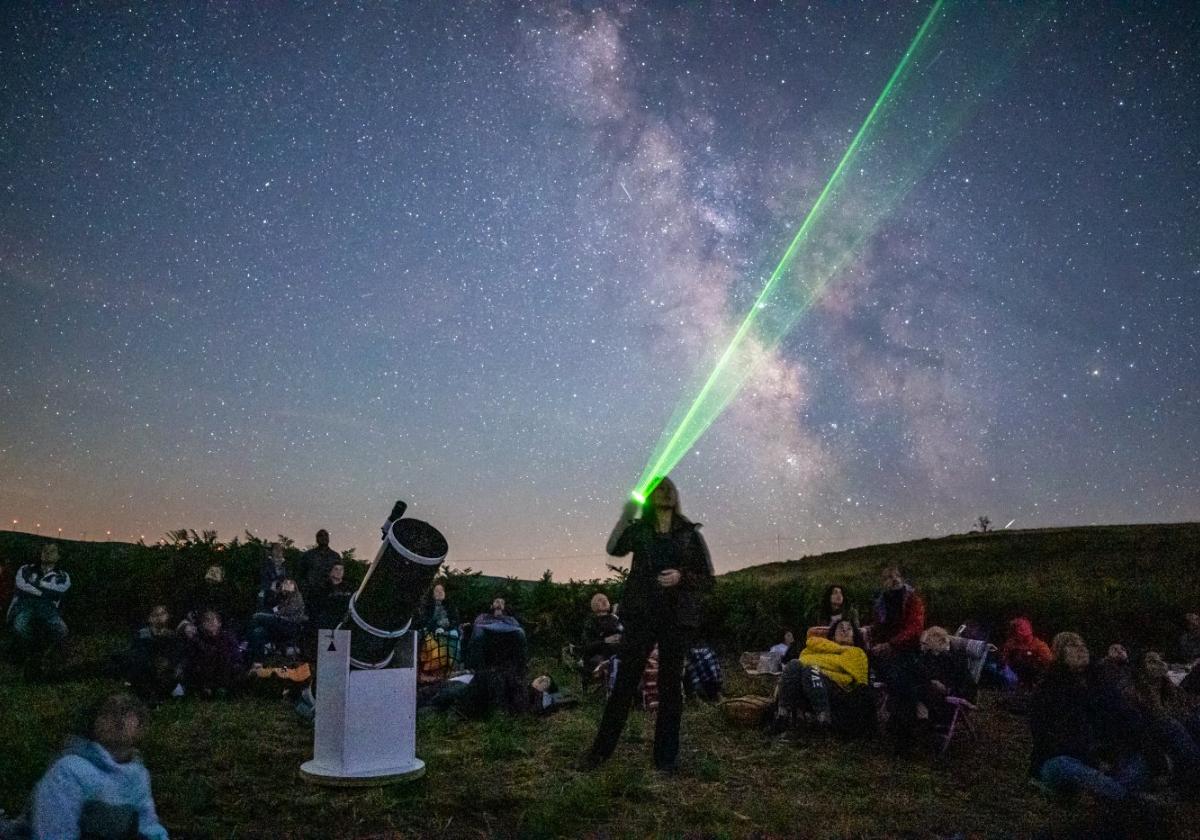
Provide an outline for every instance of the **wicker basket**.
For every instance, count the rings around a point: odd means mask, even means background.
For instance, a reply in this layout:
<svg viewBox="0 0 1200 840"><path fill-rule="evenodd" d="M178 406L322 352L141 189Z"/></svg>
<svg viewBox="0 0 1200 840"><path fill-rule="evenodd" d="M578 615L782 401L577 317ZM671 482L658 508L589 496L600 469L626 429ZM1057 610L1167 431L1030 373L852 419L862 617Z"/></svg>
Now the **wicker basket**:
<svg viewBox="0 0 1200 840"><path fill-rule="evenodd" d="M765 721L773 705L771 698L754 695L748 695L739 697L727 699L718 704L722 714L730 723L740 726L752 727L762 725Z"/></svg>

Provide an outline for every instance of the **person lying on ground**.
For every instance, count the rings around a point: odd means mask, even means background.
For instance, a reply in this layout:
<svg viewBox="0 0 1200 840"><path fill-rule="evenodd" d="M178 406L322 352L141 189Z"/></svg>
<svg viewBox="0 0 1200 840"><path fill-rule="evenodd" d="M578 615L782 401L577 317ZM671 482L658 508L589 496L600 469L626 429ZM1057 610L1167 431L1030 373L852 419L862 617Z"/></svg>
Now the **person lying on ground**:
<svg viewBox="0 0 1200 840"><path fill-rule="evenodd" d="M79 838L120 838L139 837L148 840L167 840L169 834L159 821L151 791L149 774L135 747L142 738L148 714L145 706L130 694L120 693L107 696L84 715L79 733L69 739L65 749L37 784L32 795L29 818L31 836L37 840L75 840Z"/></svg>
<svg viewBox="0 0 1200 840"><path fill-rule="evenodd" d="M1147 779L1145 762L1139 755L1127 754L1115 765L1107 769L1101 760L1103 744L1093 723L1094 695L1088 679L1089 651L1082 637L1069 631L1055 635L1052 646L1054 657L1050 668L1031 698L1029 718L1032 738L1029 772L1032 778L1051 793L1058 795L1072 795L1082 790L1107 803L1120 803L1129 798Z"/></svg>
<svg viewBox="0 0 1200 840"><path fill-rule="evenodd" d="M1019 686L1030 687L1037 682L1053 660L1053 655L1048 645L1034 634L1031 622L1025 616L1010 620L1007 636L1000 652L1001 665L1011 670L1016 677Z"/></svg>
<svg viewBox="0 0 1200 840"><path fill-rule="evenodd" d="M303 598L294 580L286 577L280 584L277 602L270 610L253 614L249 638L249 657L254 666L261 665L267 643L285 648L299 643L308 618Z"/></svg>
<svg viewBox="0 0 1200 840"><path fill-rule="evenodd" d="M71 586L70 574L58 567L59 551L57 544L47 543L41 549L39 562L24 565L19 568L14 579L14 595L8 611L8 619L15 636L14 650L18 660L23 663L26 678L34 678L40 675L45 658L60 650L68 635L68 629L60 614L61 601Z"/></svg>
<svg viewBox="0 0 1200 840"><path fill-rule="evenodd" d="M183 671L183 684L187 692L206 697L225 695L235 688L243 673L238 640L232 633L223 629L220 615L212 609L201 613L199 627L195 636L187 641Z"/></svg>
<svg viewBox="0 0 1200 840"><path fill-rule="evenodd" d="M550 676L541 674L526 685L523 680L515 680L512 675L486 669L478 673L464 673L418 690L418 708L444 712L451 711L467 719L483 719L496 712L514 715L532 714L542 715L574 703L574 699L563 694Z"/></svg>
<svg viewBox="0 0 1200 840"><path fill-rule="evenodd" d="M868 658L851 620L843 619L834 624L831 639L815 635L808 637L798 660L790 662L785 666L777 691L777 728L784 728L794 720L802 710L807 709L814 723L819 726L830 726L847 705L843 702L850 694L868 686Z"/></svg>

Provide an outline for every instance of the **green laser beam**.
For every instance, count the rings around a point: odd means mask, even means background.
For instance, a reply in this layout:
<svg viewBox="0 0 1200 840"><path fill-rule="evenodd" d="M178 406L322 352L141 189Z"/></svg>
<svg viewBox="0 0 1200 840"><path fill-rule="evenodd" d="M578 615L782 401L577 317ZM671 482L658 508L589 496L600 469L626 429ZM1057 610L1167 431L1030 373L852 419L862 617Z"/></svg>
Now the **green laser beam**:
<svg viewBox="0 0 1200 840"><path fill-rule="evenodd" d="M1023 16L1024 26L1005 27L1002 22L979 17L970 7L952 23L971 37L960 37L957 53L948 46L929 59L932 33L946 22L946 0L936 0L749 310L686 411L677 410L642 473L632 496L643 501L662 477L674 467L730 403L761 358L775 347L812 305L831 280L841 272L932 163L941 149L979 103L981 90L998 75L990 72L1014 56L1012 33L1018 42L1032 32L1029 22L1040 23L1043 14ZM796 287L781 281L788 276L798 276ZM928 72L936 62L939 66L937 76ZM950 61L941 60L949 50Z"/></svg>

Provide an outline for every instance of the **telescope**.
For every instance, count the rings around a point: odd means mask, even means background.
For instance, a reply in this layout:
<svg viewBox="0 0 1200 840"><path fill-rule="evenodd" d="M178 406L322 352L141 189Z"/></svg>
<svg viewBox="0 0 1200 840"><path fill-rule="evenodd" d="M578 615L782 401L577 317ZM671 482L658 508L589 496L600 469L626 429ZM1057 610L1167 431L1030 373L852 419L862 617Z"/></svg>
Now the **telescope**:
<svg viewBox="0 0 1200 840"><path fill-rule="evenodd" d="M422 599L449 551L444 535L425 521L403 517L408 505L398 500L382 527L382 543L363 580L351 598L346 616L335 629L319 629L314 716L314 758L301 766L301 776L313 783L338 786L380 785L418 778L424 774L424 762L415 757L416 668L418 635L413 621Z"/></svg>

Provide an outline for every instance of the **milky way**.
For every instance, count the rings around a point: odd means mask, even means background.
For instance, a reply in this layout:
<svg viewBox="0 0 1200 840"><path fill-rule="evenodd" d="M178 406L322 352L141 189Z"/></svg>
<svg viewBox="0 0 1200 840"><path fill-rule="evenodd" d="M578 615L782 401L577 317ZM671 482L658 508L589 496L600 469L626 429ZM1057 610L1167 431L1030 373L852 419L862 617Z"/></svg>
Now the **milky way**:
<svg viewBox="0 0 1200 840"><path fill-rule="evenodd" d="M603 576L605 534L677 404L689 398L748 307L930 7L930 3L438 4L85 8L6 4L0 22L0 525L76 538L155 539L172 527L290 535L304 545L324 525L337 547L372 552L378 521L396 497L447 533L453 564L509 575ZM752 380L674 472L686 513L704 523L718 570L860 544L965 531L980 514L1016 527L1200 519L1200 234L1200 6L1179 3L1121 9L1069 3L1044 24L925 175L778 348L764 349Z"/></svg>

